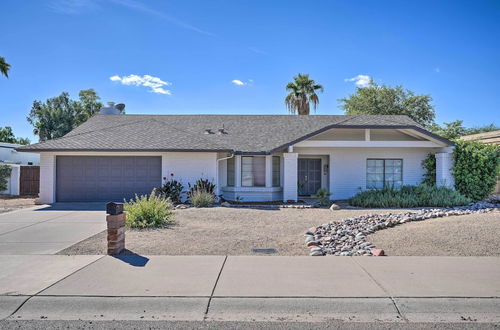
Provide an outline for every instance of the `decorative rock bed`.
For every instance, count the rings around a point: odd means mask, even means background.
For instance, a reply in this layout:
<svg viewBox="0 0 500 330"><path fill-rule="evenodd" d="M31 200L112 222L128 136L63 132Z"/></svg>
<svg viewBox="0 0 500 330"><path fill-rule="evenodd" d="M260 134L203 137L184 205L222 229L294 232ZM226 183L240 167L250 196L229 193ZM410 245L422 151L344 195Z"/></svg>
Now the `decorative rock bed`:
<svg viewBox="0 0 500 330"><path fill-rule="evenodd" d="M425 209L407 212L380 214L369 214L345 219L339 222L330 222L317 227L310 228L305 235L305 245L311 249L310 256L317 256L332 255L339 256L373 256L384 255L383 250L378 249L370 242L365 239L367 235L386 228L412 221L420 221L428 219L449 216L455 216L491 212L500 209L500 204L495 204L488 202L477 202L470 205L461 207L432 209ZM495 199L491 202L499 203Z"/></svg>

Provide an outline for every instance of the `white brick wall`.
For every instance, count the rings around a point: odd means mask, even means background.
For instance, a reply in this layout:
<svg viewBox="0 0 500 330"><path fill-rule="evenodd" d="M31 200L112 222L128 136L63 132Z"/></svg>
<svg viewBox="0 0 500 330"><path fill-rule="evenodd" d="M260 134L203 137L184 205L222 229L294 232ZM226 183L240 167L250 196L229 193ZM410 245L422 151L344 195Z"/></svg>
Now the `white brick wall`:
<svg viewBox="0 0 500 330"><path fill-rule="evenodd" d="M45 204L50 204L55 202L56 190L55 192L56 168L56 159L54 153L40 153L40 181L39 198L38 202Z"/></svg>

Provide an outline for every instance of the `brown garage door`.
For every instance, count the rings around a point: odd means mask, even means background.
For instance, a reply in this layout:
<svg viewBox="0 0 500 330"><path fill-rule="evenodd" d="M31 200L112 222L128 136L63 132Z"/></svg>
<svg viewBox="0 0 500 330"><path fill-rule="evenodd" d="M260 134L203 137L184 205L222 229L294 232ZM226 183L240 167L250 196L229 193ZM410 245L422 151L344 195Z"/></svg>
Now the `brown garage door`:
<svg viewBox="0 0 500 330"><path fill-rule="evenodd" d="M136 195L151 193L152 189L161 185L161 157L103 156L56 156L56 201L61 202L113 201L121 201L132 198Z"/></svg>

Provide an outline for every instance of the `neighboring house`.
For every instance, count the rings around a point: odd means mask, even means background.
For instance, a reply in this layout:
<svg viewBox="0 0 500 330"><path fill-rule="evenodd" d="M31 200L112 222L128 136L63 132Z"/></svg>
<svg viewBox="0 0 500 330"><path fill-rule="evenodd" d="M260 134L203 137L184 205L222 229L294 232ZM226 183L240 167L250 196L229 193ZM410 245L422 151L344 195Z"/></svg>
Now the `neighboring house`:
<svg viewBox="0 0 500 330"><path fill-rule="evenodd" d="M132 197L135 193L144 194L161 185L163 180L176 179L186 186L200 178L212 180L217 186L217 193L230 201L241 197L245 201L297 200L302 196L309 196L322 187L332 192L331 199L347 199L361 190L389 185L419 184L424 173L421 163L428 153L437 153L437 182L441 185L452 185L451 167L453 143L429 132L406 116L338 115L319 116L267 115L149 115L99 114L61 138L18 148L18 150L41 153L40 201L46 203L61 201L96 201L121 200Z"/></svg>
<svg viewBox="0 0 500 330"><path fill-rule="evenodd" d="M488 132L464 136L459 139L463 139L461 140L475 141L480 143L487 144L500 145L500 130L499 130ZM499 194L500 192L500 176L498 176L497 179L497 184L495 188L494 193Z"/></svg>
<svg viewBox="0 0 500 330"><path fill-rule="evenodd" d="M0 191L0 194L4 194L19 195L20 191L20 185L21 165L38 165L41 157L37 154L25 152L20 152L15 149L23 145L3 142L0 142L0 165L8 165L12 168L10 177L8 179L7 186L7 190L3 191Z"/></svg>
<svg viewBox="0 0 500 330"><path fill-rule="evenodd" d="M8 164L31 165L38 165L40 159L40 155L26 152L20 152L15 149L23 145L3 142L0 142L0 164Z"/></svg>
<svg viewBox="0 0 500 330"><path fill-rule="evenodd" d="M500 129L499 130L489 132L463 136L460 139L464 140L475 141L486 144L489 144L500 145Z"/></svg>

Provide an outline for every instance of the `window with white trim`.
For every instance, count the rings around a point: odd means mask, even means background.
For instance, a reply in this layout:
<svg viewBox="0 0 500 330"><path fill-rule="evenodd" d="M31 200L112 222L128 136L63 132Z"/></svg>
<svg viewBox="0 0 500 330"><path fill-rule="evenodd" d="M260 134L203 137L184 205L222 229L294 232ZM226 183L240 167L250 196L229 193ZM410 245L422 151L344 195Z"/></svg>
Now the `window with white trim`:
<svg viewBox="0 0 500 330"><path fill-rule="evenodd" d="M227 186L235 186L235 158L234 156L231 158L227 159Z"/></svg>
<svg viewBox="0 0 500 330"><path fill-rule="evenodd" d="M272 186L275 187L280 187L280 181L281 177L280 168L280 157L278 156L273 156L272 159Z"/></svg>
<svg viewBox="0 0 500 330"><path fill-rule="evenodd" d="M256 187L265 186L265 156L241 156L241 186L246 187L250 187L254 186Z"/></svg>
<svg viewBox="0 0 500 330"><path fill-rule="evenodd" d="M402 179L403 159L367 159L367 163L366 186L369 189L381 189L385 187L389 187L400 188L402 185Z"/></svg>

